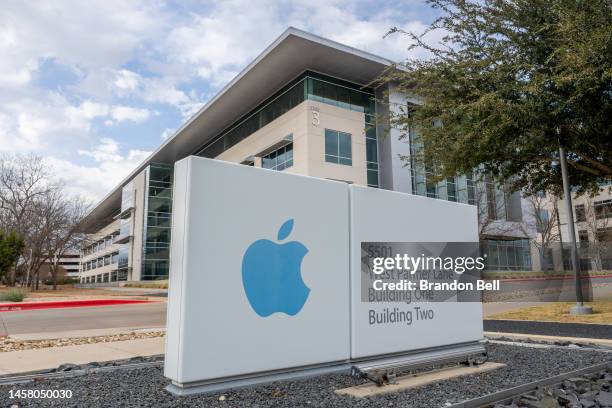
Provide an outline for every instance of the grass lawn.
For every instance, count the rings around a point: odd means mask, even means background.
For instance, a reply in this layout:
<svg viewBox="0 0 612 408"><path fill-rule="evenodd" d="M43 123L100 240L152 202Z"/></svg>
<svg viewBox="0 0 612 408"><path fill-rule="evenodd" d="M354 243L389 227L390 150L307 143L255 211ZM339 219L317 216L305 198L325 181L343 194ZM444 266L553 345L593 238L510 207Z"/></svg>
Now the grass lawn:
<svg viewBox="0 0 612 408"><path fill-rule="evenodd" d="M612 300L603 300L601 301L586 303L593 308L593 314L589 315L581 315L575 316L569 314L569 309L576 303L568 302L560 302L545 304L497 314L486 318L491 319L524 320L586 323L612 324Z"/></svg>

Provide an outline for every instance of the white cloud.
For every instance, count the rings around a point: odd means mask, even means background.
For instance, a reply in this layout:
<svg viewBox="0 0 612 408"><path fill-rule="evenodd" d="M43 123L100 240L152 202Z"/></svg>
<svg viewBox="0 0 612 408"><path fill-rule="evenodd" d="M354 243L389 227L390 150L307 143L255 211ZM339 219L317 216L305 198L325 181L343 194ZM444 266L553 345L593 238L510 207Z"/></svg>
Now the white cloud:
<svg viewBox="0 0 612 408"><path fill-rule="evenodd" d="M171 106L180 113L179 123L167 123L160 136L164 140L223 86L229 81L290 25L393 59L401 60L406 57L407 39L398 36L383 40L382 36L392 26L419 31L425 27L421 21L406 17L401 4L385 10L383 5L358 3L353 0L299 0L275 1L229 0L205 4L189 3L178 8L163 1L92 0L87 2L60 0L53 2L8 2L0 10L0 151L19 152L33 151L47 157L67 178L70 184L92 196L100 197L107 192L144 158L148 150L136 144L148 139L137 129L135 134L118 135L116 124L127 122L141 124ZM47 61L71 74L71 79L62 84L61 74L52 70L47 72ZM91 167L75 164L85 159L90 160Z"/></svg>
<svg viewBox="0 0 612 408"><path fill-rule="evenodd" d="M89 151L80 149L78 152L81 155L92 157L95 161L99 162L103 161L114 162L119 162L122 158L119 152L119 143L113 139L107 138L102 138L99 145L94 148L95 149Z"/></svg>
<svg viewBox="0 0 612 408"><path fill-rule="evenodd" d="M92 202L96 202L109 192L131 172L149 156L151 152L133 149L129 150L124 155L120 151L120 146L117 141L109 138L102 138L100 143L91 150L79 150L80 155L92 158L91 165L80 165L64 159L50 157L45 160L53 169L58 178L64 181L69 193L89 198Z"/></svg>
<svg viewBox="0 0 612 408"><path fill-rule="evenodd" d="M134 91L138 86L141 80L140 75L134 72L124 69L122 69L116 72L116 78L114 82L115 87L119 90L126 91Z"/></svg>
<svg viewBox="0 0 612 408"><path fill-rule="evenodd" d="M77 2L65 0L53 2L20 2L4 3L0 15L0 52L3 61L0 65L0 78L19 72L21 79L26 79L37 67L36 62L41 58L55 58L61 63L95 69L105 66L111 66L123 63L132 56L135 49L145 41L154 41L164 30L166 18L160 3L141 1L126 2L119 0L96 0L85 2ZM28 67L25 71L21 67Z"/></svg>
<svg viewBox="0 0 612 408"><path fill-rule="evenodd" d="M260 52L278 35L286 28L284 20L280 15L279 3L268 1L257 2L241 0L232 0L217 3L207 14L192 13L191 18L182 24L173 28L161 46L166 50L169 59L177 61L184 65L191 66L194 74L211 81L217 87L225 84L229 78L246 65L256 54Z"/></svg>
<svg viewBox="0 0 612 408"><path fill-rule="evenodd" d="M142 122L149 118L152 114L150 110L145 109L135 108L127 106L115 106L110 108L110 115L114 120L116 122L129 121L138 122Z"/></svg>
<svg viewBox="0 0 612 408"><path fill-rule="evenodd" d="M52 144L57 137L75 137L78 133L83 134L89 132L91 120L96 117L103 114L106 109L95 103L86 103L76 106L70 105L65 97L56 93L46 93L39 98L25 97L7 101L0 106L0 150L7 151L40 151Z"/></svg>
<svg viewBox="0 0 612 408"><path fill-rule="evenodd" d="M42 152L60 140L70 140L73 145L78 145L78 140L87 140L92 130L92 124L95 119L105 119L108 124L130 121L137 123L143 122L151 116L152 112L146 109L138 108L122 105L107 105L87 100L75 105L70 104L68 100L60 94L51 92L42 94L39 99L25 98L6 103L0 107L0 151L16 152L21 151L35 151Z"/></svg>

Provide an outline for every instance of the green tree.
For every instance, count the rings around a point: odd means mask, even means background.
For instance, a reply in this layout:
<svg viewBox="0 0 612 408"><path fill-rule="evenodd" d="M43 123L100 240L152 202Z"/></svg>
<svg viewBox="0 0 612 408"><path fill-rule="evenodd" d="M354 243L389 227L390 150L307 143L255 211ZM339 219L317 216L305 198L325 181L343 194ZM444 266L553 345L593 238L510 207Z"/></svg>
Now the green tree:
<svg viewBox="0 0 612 408"><path fill-rule="evenodd" d="M1 281L4 277L17 261L23 250L25 245L24 240L14 231L6 233L0 229L0 279Z"/></svg>
<svg viewBox="0 0 612 408"><path fill-rule="evenodd" d="M540 191L558 191L561 184L560 169L557 165L560 143L567 151L571 184L578 187L580 192L596 192L600 183L612 182L612 1L604 0L428 0L441 14L424 33L411 33L394 28L389 32L407 35L415 48L425 49L431 57L424 60L408 60L398 69L389 70L380 80L396 82L400 90L419 99L418 105L401 109L390 118L392 125L407 133L408 129L418 129L424 148L420 160L427 156L427 165L439 179L459 174L466 174L479 167L515 190ZM445 33L439 43L431 45L432 32Z"/></svg>

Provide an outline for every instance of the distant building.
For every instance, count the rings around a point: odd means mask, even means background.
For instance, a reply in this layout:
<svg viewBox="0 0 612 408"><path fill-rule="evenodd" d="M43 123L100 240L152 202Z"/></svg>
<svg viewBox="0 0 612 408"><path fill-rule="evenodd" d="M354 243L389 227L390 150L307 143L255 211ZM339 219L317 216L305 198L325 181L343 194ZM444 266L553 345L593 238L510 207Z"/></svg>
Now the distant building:
<svg viewBox="0 0 612 408"><path fill-rule="evenodd" d="M80 273L81 257L80 253L77 251L72 251L63 255L58 259L56 256L51 258L41 266L41 270L40 275L42 280L51 279L51 265L57 262L58 270L58 280L61 280L65 278L70 278L74 279L79 278Z"/></svg>
<svg viewBox="0 0 612 408"><path fill-rule="evenodd" d="M611 185L602 187L597 195L593 197L586 195L578 197L574 196L572 202L573 206L576 237L580 251L580 262L581 270L612 270L612 196ZM561 222L560 227L562 243L570 243L567 212L564 201L558 201L558 205ZM571 258L567 247L564 259L566 268L571 265Z"/></svg>

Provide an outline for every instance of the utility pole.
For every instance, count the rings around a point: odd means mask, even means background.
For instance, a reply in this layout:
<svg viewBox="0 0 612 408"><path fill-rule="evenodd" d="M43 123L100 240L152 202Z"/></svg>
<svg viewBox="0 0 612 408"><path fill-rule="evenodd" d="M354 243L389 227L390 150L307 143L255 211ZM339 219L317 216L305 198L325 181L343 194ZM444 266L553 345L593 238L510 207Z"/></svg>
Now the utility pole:
<svg viewBox="0 0 612 408"><path fill-rule="evenodd" d="M559 152L563 186L568 222L569 239L571 247L572 264L575 277L576 305L570 308L570 314L577 315L592 314L592 308L584 305L583 300L582 285L579 267L578 255L575 230L572 201L571 196L571 191L567 169L566 154L564 147L560 144Z"/></svg>

